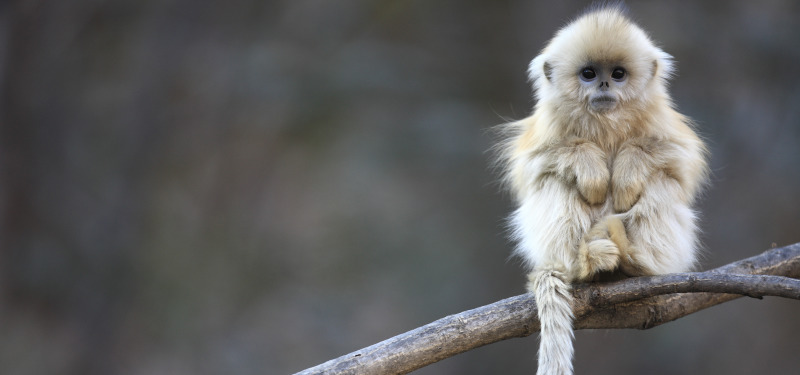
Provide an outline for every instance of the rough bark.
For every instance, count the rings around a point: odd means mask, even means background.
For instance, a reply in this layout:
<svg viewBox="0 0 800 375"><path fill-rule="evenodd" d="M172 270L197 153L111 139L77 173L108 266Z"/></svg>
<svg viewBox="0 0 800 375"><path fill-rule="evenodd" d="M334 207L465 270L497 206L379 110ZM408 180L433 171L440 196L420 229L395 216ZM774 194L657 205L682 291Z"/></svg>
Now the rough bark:
<svg viewBox="0 0 800 375"><path fill-rule="evenodd" d="M800 280L792 279L800 276L800 243L780 248L709 271L633 278L607 283L578 284L574 287L575 301L575 329L620 328L646 329L666 323L711 306L744 296L756 297L773 296L800 299ZM527 336L539 330L535 301L527 294L513 297L471 310L448 316L421 327L297 373L301 375L322 374L404 374L460 353L485 345L510 338Z"/></svg>

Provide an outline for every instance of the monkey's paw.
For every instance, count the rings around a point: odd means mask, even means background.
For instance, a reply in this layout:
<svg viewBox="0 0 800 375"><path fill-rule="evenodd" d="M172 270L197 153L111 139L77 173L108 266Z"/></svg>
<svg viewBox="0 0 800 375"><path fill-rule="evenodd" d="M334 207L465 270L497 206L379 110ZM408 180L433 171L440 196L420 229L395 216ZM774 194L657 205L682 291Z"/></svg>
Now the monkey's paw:
<svg viewBox="0 0 800 375"><path fill-rule="evenodd" d="M642 184L630 184L626 186L621 184L615 184L612 193L612 199L615 212L619 213L626 212L632 208L637 203L641 196L642 190Z"/></svg>
<svg viewBox="0 0 800 375"><path fill-rule="evenodd" d="M612 271L620 266L622 259L628 257L627 251L630 247L624 224L618 216L613 215L605 218L593 226L584 236L581 240L579 247L578 266L578 277L583 280L587 280L600 271Z"/></svg>
<svg viewBox="0 0 800 375"><path fill-rule="evenodd" d="M602 204L606 199L609 187L610 173L604 151L595 144L582 139L573 139L567 142L566 152L556 157L558 159L557 163L564 165L563 169L568 171L566 175L573 178L577 189L582 199L591 205Z"/></svg>
<svg viewBox="0 0 800 375"><path fill-rule="evenodd" d="M591 205L602 204L606 199L608 188L608 183L607 176L596 176L598 177L587 179L577 181L577 188L582 198Z"/></svg>
<svg viewBox="0 0 800 375"><path fill-rule="evenodd" d="M617 213L626 212L632 208L638 201L643 192L646 183L655 170L656 159L653 155L653 150L657 142L648 138L642 138L633 140L622 147L614 162L611 183L613 206Z"/></svg>
<svg viewBox="0 0 800 375"><path fill-rule="evenodd" d="M601 271L607 271L614 270L619 265L620 257L620 251L618 247L614 242L607 238L597 238L599 239L582 240L579 247L578 274L579 279L583 280L587 280L595 274Z"/></svg>

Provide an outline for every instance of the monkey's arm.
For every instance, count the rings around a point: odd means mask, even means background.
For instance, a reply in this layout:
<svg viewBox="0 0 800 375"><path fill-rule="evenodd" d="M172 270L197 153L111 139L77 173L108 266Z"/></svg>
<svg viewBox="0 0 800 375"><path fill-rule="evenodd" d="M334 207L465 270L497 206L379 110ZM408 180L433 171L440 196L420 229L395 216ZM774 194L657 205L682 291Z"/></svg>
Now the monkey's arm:
<svg viewBox="0 0 800 375"><path fill-rule="evenodd" d="M633 139L623 144L613 162L611 180L612 198L615 211L619 213L628 211L637 203L641 196L643 190L650 180L656 178L668 178L676 180L683 193L675 197L682 202L690 202L693 198L698 187L703 178L705 167L699 141L683 144L667 140L647 137Z"/></svg>
<svg viewBox="0 0 800 375"><path fill-rule="evenodd" d="M705 175L705 162L702 145L696 137L688 138L678 141L671 141L662 139L640 138L629 141L620 150L612 166L612 197L615 211L625 213L621 217L625 223L626 240L618 244L622 256L620 267L627 275L647 275L686 271L694 266L696 259L696 233L695 214L690 206L695 194ZM623 226L618 225L620 233Z"/></svg>
<svg viewBox="0 0 800 375"><path fill-rule="evenodd" d="M592 205L603 203L606 199L610 177L606 154L595 144L579 138L569 138L550 147L541 154L545 165L569 186L575 186L582 199Z"/></svg>
<svg viewBox="0 0 800 375"><path fill-rule="evenodd" d="M509 176L515 188L521 206L513 213L511 221L519 244L516 252L524 258L530 269L554 268L563 272L568 280L582 280L595 271L614 268L619 251L596 251L579 256L576 252L579 240L591 225L592 221L588 204L602 203L606 199L609 181L609 173L605 154L595 144L578 139L570 139L537 148L532 152L515 154L519 158L511 160L513 167Z"/></svg>

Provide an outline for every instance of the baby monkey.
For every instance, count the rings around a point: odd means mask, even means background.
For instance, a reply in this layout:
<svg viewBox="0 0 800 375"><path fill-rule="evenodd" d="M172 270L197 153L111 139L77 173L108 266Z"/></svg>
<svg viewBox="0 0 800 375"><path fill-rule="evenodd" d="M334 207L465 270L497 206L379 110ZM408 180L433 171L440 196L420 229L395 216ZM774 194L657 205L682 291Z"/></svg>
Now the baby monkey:
<svg viewBox="0 0 800 375"><path fill-rule="evenodd" d="M529 270L527 289L535 296L541 325L538 374L572 374L573 345L571 284L591 280L605 270L632 276L684 272L694 267L697 258L696 217L691 205L707 177L706 147L694 131L690 120L675 110L666 86L673 71L671 56L656 47L646 33L629 19L620 5L604 5L590 10L560 30L529 66L529 76L534 85L537 101L532 116L503 126L508 138L501 146L505 180L519 205L510 218L513 236L518 244L514 254L521 256Z"/></svg>

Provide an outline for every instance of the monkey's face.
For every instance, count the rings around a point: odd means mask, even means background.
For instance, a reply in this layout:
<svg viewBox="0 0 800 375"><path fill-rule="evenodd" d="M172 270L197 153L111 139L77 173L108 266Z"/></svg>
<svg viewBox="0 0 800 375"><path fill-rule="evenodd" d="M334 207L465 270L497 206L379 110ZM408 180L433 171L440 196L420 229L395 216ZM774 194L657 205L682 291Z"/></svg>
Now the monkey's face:
<svg viewBox="0 0 800 375"><path fill-rule="evenodd" d="M654 45L643 31L620 14L607 14L593 13L576 21L559 31L542 52L529 65L529 76L534 83L538 102L550 105L557 110L572 117L588 115L592 118L619 120L624 116L635 116L636 112L644 110L656 95L665 95L665 83L672 70L671 57Z"/></svg>
<svg viewBox="0 0 800 375"><path fill-rule="evenodd" d="M624 91L628 80L627 70L622 66L611 64L589 64L583 67L577 75L581 90L590 110L597 112L602 113L614 110L618 105L621 98L620 93Z"/></svg>
<svg viewBox="0 0 800 375"><path fill-rule="evenodd" d="M617 118L624 113L630 115L647 103L652 94L660 90L656 74L656 70L659 64L653 54L643 53L621 53L614 47L576 57L546 55L541 58L546 59L542 65L542 78L539 82L540 99L558 102L560 107L572 114L589 114L594 117L602 117ZM631 47L630 51L637 51Z"/></svg>
<svg viewBox="0 0 800 375"><path fill-rule="evenodd" d="M550 100L560 103L560 107L573 114L586 113L596 116L609 117L619 117L620 111L629 112L646 102L657 85L652 85L658 64L653 53L639 53L633 48L620 48L617 44L613 46L578 54L560 54L540 55L537 59L544 60L541 66L540 78L538 82L538 92L540 100Z"/></svg>

